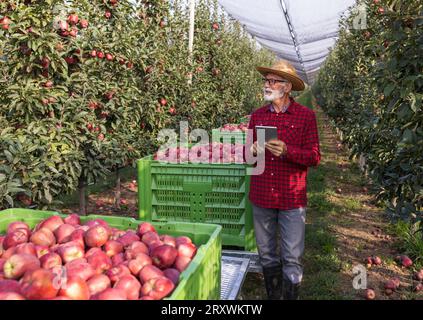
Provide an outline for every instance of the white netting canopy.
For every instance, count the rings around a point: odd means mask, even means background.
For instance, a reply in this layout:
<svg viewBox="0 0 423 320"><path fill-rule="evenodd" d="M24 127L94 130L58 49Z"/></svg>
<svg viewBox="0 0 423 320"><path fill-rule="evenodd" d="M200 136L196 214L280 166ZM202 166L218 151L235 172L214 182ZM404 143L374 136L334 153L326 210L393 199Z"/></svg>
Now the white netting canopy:
<svg viewBox="0 0 423 320"><path fill-rule="evenodd" d="M239 21L246 29L260 44L276 53L278 57L288 60L296 69L301 78L307 83L312 84L321 65L329 53L330 48L335 44L339 28L339 21L342 16L347 13L348 8L355 4L356 0L236 0L219 0L219 2L230 16Z"/></svg>

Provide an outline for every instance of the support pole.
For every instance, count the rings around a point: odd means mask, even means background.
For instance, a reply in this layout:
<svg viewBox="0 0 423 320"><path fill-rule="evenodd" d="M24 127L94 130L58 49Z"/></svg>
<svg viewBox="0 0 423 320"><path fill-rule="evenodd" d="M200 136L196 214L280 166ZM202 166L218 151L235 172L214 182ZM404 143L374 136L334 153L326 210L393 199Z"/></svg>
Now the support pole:
<svg viewBox="0 0 423 320"><path fill-rule="evenodd" d="M195 14L195 0L190 0L190 4L189 9L190 13L189 22L189 42L188 47L189 57L188 61L190 66L192 65L193 59L193 50L194 34ZM189 78L188 83L191 84L192 82L192 71L189 76Z"/></svg>

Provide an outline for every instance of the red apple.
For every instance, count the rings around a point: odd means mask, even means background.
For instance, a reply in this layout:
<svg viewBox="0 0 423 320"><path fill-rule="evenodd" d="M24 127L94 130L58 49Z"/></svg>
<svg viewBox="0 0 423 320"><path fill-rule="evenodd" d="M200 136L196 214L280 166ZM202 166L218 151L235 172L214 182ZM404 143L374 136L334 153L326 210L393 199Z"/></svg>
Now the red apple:
<svg viewBox="0 0 423 320"><path fill-rule="evenodd" d="M50 299L55 298L58 292L59 287L54 285L55 281L55 275L51 271L44 269L40 268L40 269L31 270L25 273L25 274L21 281L21 289L22 293L27 299L36 300Z"/></svg>
<svg viewBox="0 0 423 320"><path fill-rule="evenodd" d="M384 284L385 289L391 289L389 290L395 291L397 289L397 285L396 285L395 281L393 281L392 279L388 281Z"/></svg>
<svg viewBox="0 0 423 320"><path fill-rule="evenodd" d="M376 295L373 289L366 289L365 294L365 298L368 300L374 300L376 296Z"/></svg>
<svg viewBox="0 0 423 320"><path fill-rule="evenodd" d="M62 264L62 260L60 256L56 253L52 252L44 255L40 258L41 267L45 269L50 269L57 266L61 266Z"/></svg>
<svg viewBox="0 0 423 320"><path fill-rule="evenodd" d="M3 271L6 278L13 279L17 279L21 277L26 271L40 268L40 261L34 255L26 254L14 254L6 261L3 267Z"/></svg>
<svg viewBox="0 0 423 320"><path fill-rule="evenodd" d="M79 24L81 28L87 28L89 24L87 20L83 19L81 19Z"/></svg>
<svg viewBox="0 0 423 320"><path fill-rule="evenodd" d="M122 243L123 246L126 247L130 245L132 243L136 241L140 241L140 239L136 234L136 233L132 231L128 231L116 240L121 243Z"/></svg>
<svg viewBox="0 0 423 320"><path fill-rule="evenodd" d="M50 229L44 228L40 228L39 230L34 232L31 236L30 240L32 243L37 245L50 247L56 243L56 239L54 236L53 232L50 231Z"/></svg>
<svg viewBox="0 0 423 320"><path fill-rule="evenodd" d="M83 258L85 254L83 249L78 242L74 241L71 241L64 244L61 244L58 248L57 252L60 256L61 257L63 262L66 263L76 259Z"/></svg>
<svg viewBox="0 0 423 320"><path fill-rule="evenodd" d="M85 225L81 226L77 226L76 229L76 230L80 230L84 231L84 233L90 229L90 227Z"/></svg>
<svg viewBox="0 0 423 320"><path fill-rule="evenodd" d="M164 244L156 248L152 251L151 256L154 265L155 265L161 269L165 269L170 267L174 264L175 260L178 255L178 251L172 246Z"/></svg>
<svg viewBox="0 0 423 320"><path fill-rule="evenodd" d="M418 281L423 281L423 269L420 270L414 274L414 279Z"/></svg>
<svg viewBox="0 0 423 320"><path fill-rule="evenodd" d="M76 214L71 214L64 218L64 223L75 226L80 225L81 221L80 220L80 216Z"/></svg>
<svg viewBox="0 0 423 320"><path fill-rule="evenodd" d="M66 283L63 285L59 292L59 295L67 297L72 299L73 300L89 300L90 296L90 293L89 288L87 284L84 280L79 277L67 277Z"/></svg>
<svg viewBox="0 0 423 320"><path fill-rule="evenodd" d="M8 225L7 232L5 233L10 233L18 229L28 229L26 230L30 231L30 227L25 222L17 221L15 222L13 222Z"/></svg>
<svg viewBox="0 0 423 320"><path fill-rule="evenodd" d="M160 100L160 104L163 106L165 106L167 104L167 100L165 98L161 98Z"/></svg>
<svg viewBox="0 0 423 320"><path fill-rule="evenodd" d="M103 59L104 57L104 53L100 51L98 53L97 51L97 56L99 59Z"/></svg>
<svg viewBox="0 0 423 320"><path fill-rule="evenodd" d="M406 267L406 268L410 267L413 263L411 259L407 256L403 255L405 256L401 256L401 260L402 266Z"/></svg>
<svg viewBox="0 0 423 320"><path fill-rule="evenodd" d="M95 272L95 274L100 274L112 268L112 262L110 258L105 253L101 251L101 252L96 253L88 257L87 258L88 263L94 268Z"/></svg>
<svg viewBox="0 0 423 320"><path fill-rule="evenodd" d="M125 254L125 259L128 260L134 259L137 254L140 253L149 254L149 250L147 246L142 242L138 241L135 241L130 244L130 245L126 247Z"/></svg>
<svg viewBox="0 0 423 320"><path fill-rule="evenodd" d="M30 254L36 256L37 256L35 246L33 243L25 243L18 245L16 248L16 253L19 254L25 253L26 254Z"/></svg>
<svg viewBox="0 0 423 320"><path fill-rule="evenodd" d="M110 11L106 11L104 15L106 17L104 18L110 19L112 15Z"/></svg>
<svg viewBox="0 0 423 320"><path fill-rule="evenodd" d="M185 236L180 236L175 239L177 248L180 244L187 244L192 243L192 241L189 237Z"/></svg>
<svg viewBox="0 0 423 320"><path fill-rule="evenodd" d="M219 28L219 24L217 23L213 23L212 26L213 30L218 30Z"/></svg>
<svg viewBox="0 0 423 320"><path fill-rule="evenodd" d="M175 261L174 266L179 272L183 272L188 266L192 260L191 258L184 256L178 256Z"/></svg>
<svg viewBox="0 0 423 320"><path fill-rule="evenodd" d="M21 294L14 292L0 292L0 300L26 300Z"/></svg>
<svg viewBox="0 0 423 320"><path fill-rule="evenodd" d="M382 264L382 261L380 257L376 256L372 258L372 260L373 264L378 265Z"/></svg>
<svg viewBox="0 0 423 320"><path fill-rule="evenodd" d="M152 231L149 231L144 234L143 234L142 238L142 242L143 242L148 245L153 242L156 241L160 241L160 237L159 236L156 232Z"/></svg>
<svg viewBox="0 0 423 320"><path fill-rule="evenodd" d="M28 234L26 229L16 229L7 234L4 239L2 244L3 248L7 250L8 248L15 247L20 244L26 243L28 240Z"/></svg>
<svg viewBox="0 0 423 320"><path fill-rule="evenodd" d="M63 241L64 243L71 242L77 243L81 248L85 248L84 235L86 231L81 227L73 231L71 235L67 238L63 239Z"/></svg>
<svg viewBox="0 0 423 320"><path fill-rule="evenodd" d="M61 225L65 223L64 222L63 219L59 216L55 215L48 218L41 223L39 227L40 229L42 228L46 228L53 232Z"/></svg>
<svg viewBox="0 0 423 320"><path fill-rule="evenodd" d="M55 238L56 236L57 243L61 243L66 242L66 238L67 238L75 231L75 227L69 224L65 224L67 223L60 225L54 232Z"/></svg>
<svg viewBox="0 0 423 320"><path fill-rule="evenodd" d="M101 252L102 252L101 248L94 247L94 248L89 249L85 254L85 258L88 259L88 257L93 256L91 255L97 254Z"/></svg>
<svg viewBox="0 0 423 320"><path fill-rule="evenodd" d="M0 292L8 292L21 293L21 290L19 282L16 280L7 279L3 280L0 280Z"/></svg>
<svg viewBox="0 0 423 320"><path fill-rule="evenodd" d="M147 265L151 265L152 263L152 259L148 255L143 253L139 253L136 257L136 258L129 261L128 266L129 269L133 275L138 275L141 270Z"/></svg>
<svg viewBox="0 0 423 320"><path fill-rule="evenodd" d="M111 258L113 267L114 267L120 264L125 261L124 254L122 253L118 253L120 254L117 254L112 257Z"/></svg>
<svg viewBox="0 0 423 320"><path fill-rule="evenodd" d="M94 295L98 294L107 289L111 287L111 282L108 276L104 275L105 274L101 274L99 275L95 275L88 280L87 283L89 289L90 295Z"/></svg>
<svg viewBox="0 0 423 320"><path fill-rule="evenodd" d="M175 286L178 284L180 276L180 272L176 269L172 268L168 268L163 271L165 277L169 278L175 285Z"/></svg>
<svg viewBox="0 0 423 320"><path fill-rule="evenodd" d="M139 273L139 278L141 282L142 285L150 279L158 277L164 276L163 272L160 269L153 265L147 265L143 267Z"/></svg>
<svg viewBox="0 0 423 320"><path fill-rule="evenodd" d="M85 244L89 247L100 247L104 245L108 240L110 234L108 229L107 229L103 226L98 225L89 229L84 235Z"/></svg>
<svg viewBox="0 0 423 320"><path fill-rule="evenodd" d="M92 277L96 274L95 270L92 265L87 262L86 259L75 259L65 265L67 276L72 277L79 277L85 281L86 281Z"/></svg>
<svg viewBox="0 0 423 320"><path fill-rule="evenodd" d="M160 240L164 243L163 244L169 245L175 247L176 247L176 241L174 237L167 235L162 235L164 236L160 236Z"/></svg>
<svg viewBox="0 0 423 320"><path fill-rule="evenodd" d="M175 287L174 283L169 279L165 277L159 277L150 279L145 283L144 283L141 289L141 295L144 296L150 296L156 300L160 300L164 298L170 294L173 290Z"/></svg>
<svg viewBox="0 0 423 320"><path fill-rule="evenodd" d="M109 288L98 294L97 299L100 300L127 300L126 293L124 290L115 288Z"/></svg>
<svg viewBox="0 0 423 320"><path fill-rule="evenodd" d="M2 255L2 259L6 259L6 260L10 258L10 257L16 253L16 247L12 247L4 251Z"/></svg>
<svg viewBox="0 0 423 320"><path fill-rule="evenodd" d="M197 250L196 246L192 243L184 243L177 246L178 257L179 256L184 256L192 259L192 258L195 254Z"/></svg>
<svg viewBox="0 0 423 320"><path fill-rule="evenodd" d="M151 253L152 253L154 249L163 245L163 242L159 240L160 241L155 241L151 242L148 246L150 254Z"/></svg>
<svg viewBox="0 0 423 320"><path fill-rule="evenodd" d="M69 24L74 25L78 23L79 19L77 15L75 14L71 14L69 15L67 20Z"/></svg>
<svg viewBox="0 0 423 320"><path fill-rule="evenodd" d="M106 60L111 61L113 60L113 55L109 53L107 53L106 56Z"/></svg>
<svg viewBox="0 0 423 320"><path fill-rule="evenodd" d="M418 292L423 291L423 283L420 283L416 285L413 290L416 292Z"/></svg>
<svg viewBox="0 0 423 320"><path fill-rule="evenodd" d="M113 288L125 290L127 297L128 300L138 300L140 292L141 286L138 280L132 275L125 275L121 277L120 277L114 285Z"/></svg>
<svg viewBox="0 0 423 320"><path fill-rule="evenodd" d="M90 53L90 56L94 58L97 56L97 51L96 50L92 50Z"/></svg>
<svg viewBox="0 0 423 320"><path fill-rule="evenodd" d="M88 226L88 229L97 226L102 226L106 228L109 232L110 234L112 229L109 225L105 220L97 218L97 219L87 221L84 225L84 226Z"/></svg>
<svg viewBox="0 0 423 320"><path fill-rule="evenodd" d="M44 255L50 252L50 250L48 246L39 245L35 245L35 249L37 258L39 258L39 259Z"/></svg>
<svg viewBox="0 0 423 320"><path fill-rule="evenodd" d="M65 21L59 21L58 24L59 30L63 31L67 30L69 26L67 22Z"/></svg>
<svg viewBox="0 0 423 320"><path fill-rule="evenodd" d="M119 253L123 252L124 249L122 243L115 240L109 240L104 244L104 248L103 249L108 256L111 257L112 257Z"/></svg>
<svg viewBox="0 0 423 320"><path fill-rule="evenodd" d="M129 269L129 268L122 264L119 265L115 267L113 267L106 272L107 277L108 276L112 283L114 283L119 280L122 276L126 275L130 275L131 273Z"/></svg>
<svg viewBox="0 0 423 320"><path fill-rule="evenodd" d="M51 88L53 86L53 82L49 80L50 81L47 81L42 85L47 88Z"/></svg>
<svg viewBox="0 0 423 320"><path fill-rule="evenodd" d="M142 222L144 223L139 224L137 228L137 234L141 237L146 233L150 231L158 233L156 231L156 230L152 224L147 222Z"/></svg>
<svg viewBox="0 0 423 320"><path fill-rule="evenodd" d="M118 239L126 233L126 231L115 229L113 231L112 229L112 234L110 238L110 240L116 240Z"/></svg>

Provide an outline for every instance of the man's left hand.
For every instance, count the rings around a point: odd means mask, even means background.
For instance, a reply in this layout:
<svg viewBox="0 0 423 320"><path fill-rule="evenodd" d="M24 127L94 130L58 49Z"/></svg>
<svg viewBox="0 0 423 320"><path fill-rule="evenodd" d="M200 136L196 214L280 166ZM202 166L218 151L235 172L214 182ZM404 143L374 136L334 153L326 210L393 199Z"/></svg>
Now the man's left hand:
<svg viewBox="0 0 423 320"><path fill-rule="evenodd" d="M279 140L271 140L265 144L265 148L271 152L271 153L277 157L279 157L286 154L287 150L287 146L286 145L283 141Z"/></svg>

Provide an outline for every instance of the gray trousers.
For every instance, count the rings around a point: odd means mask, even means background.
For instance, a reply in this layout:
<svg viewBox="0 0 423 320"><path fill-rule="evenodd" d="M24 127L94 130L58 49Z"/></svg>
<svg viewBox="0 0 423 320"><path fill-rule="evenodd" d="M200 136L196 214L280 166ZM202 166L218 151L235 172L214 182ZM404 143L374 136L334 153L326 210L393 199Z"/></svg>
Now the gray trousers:
<svg viewBox="0 0 423 320"><path fill-rule="evenodd" d="M283 276L288 279L293 283L300 283L303 275L303 267L301 260L304 250L305 227L306 207L289 210L269 209L260 207L253 205L254 226L261 265L264 267L272 267L282 264ZM277 234L279 226L279 239Z"/></svg>

